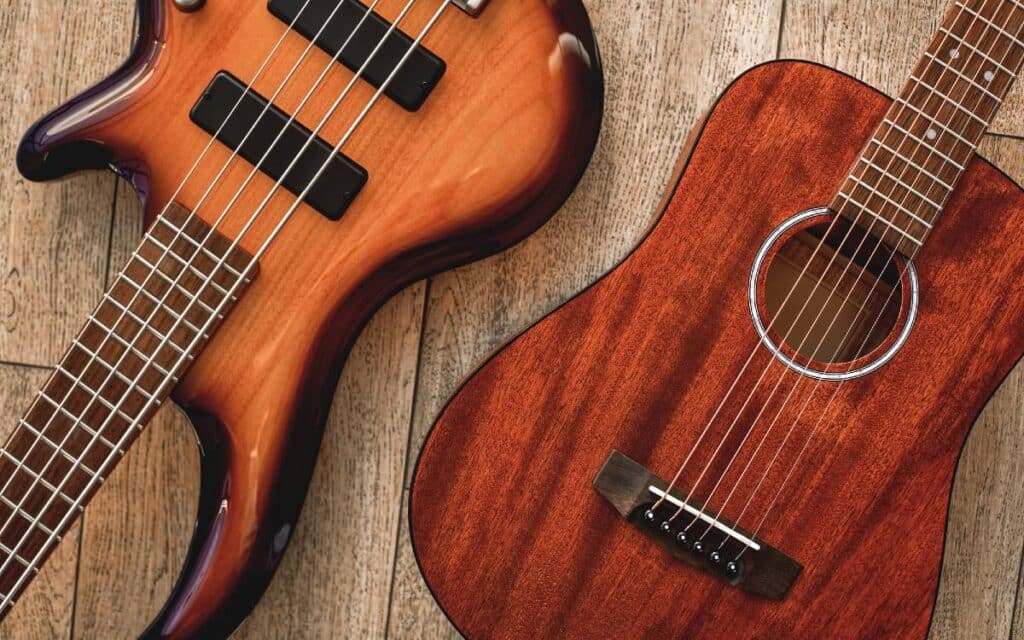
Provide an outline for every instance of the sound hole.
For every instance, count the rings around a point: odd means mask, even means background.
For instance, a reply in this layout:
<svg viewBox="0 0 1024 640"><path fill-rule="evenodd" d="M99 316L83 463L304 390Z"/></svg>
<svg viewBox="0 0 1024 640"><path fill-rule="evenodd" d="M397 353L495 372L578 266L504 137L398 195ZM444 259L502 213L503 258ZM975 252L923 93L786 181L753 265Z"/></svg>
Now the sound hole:
<svg viewBox="0 0 1024 640"><path fill-rule="evenodd" d="M763 321L776 341L803 363L841 364L855 361L880 348L897 329L903 297L900 262L892 258L892 250L848 223L845 219L817 216L782 238L768 264L763 289Z"/></svg>

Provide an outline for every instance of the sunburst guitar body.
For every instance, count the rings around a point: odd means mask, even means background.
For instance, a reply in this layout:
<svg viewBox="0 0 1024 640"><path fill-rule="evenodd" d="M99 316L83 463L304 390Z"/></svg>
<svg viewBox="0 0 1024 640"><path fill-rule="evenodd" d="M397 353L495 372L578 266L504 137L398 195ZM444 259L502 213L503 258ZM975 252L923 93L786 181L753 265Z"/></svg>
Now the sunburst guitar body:
<svg viewBox="0 0 1024 640"><path fill-rule="evenodd" d="M975 0L954 5L899 98L893 100L845 74L814 64L785 61L759 66L737 79L717 101L693 136L663 205L645 238L621 264L493 355L466 381L438 419L419 458L409 509L414 548L426 582L454 624L469 638L924 638L929 628L940 572L951 487L962 447L975 418L1024 350L1024 191L973 150L1024 59L1024 12L1018 3Z"/></svg>
<svg viewBox="0 0 1024 640"><path fill-rule="evenodd" d="M194 422L201 446L202 484L196 531L180 580L144 638L214 638L227 636L250 611L266 587L292 536L314 465L327 412L346 353L373 312L399 289L429 274L496 252L540 226L568 196L589 160L601 121L603 88L600 60L584 8L577 0L210 0L138 0L139 38L129 61L110 78L41 120L26 134L17 159L25 176L41 181L82 169L111 168L132 182L144 199L147 234L3 448L0 473L0 618L7 615L37 571L161 403L175 401Z"/></svg>

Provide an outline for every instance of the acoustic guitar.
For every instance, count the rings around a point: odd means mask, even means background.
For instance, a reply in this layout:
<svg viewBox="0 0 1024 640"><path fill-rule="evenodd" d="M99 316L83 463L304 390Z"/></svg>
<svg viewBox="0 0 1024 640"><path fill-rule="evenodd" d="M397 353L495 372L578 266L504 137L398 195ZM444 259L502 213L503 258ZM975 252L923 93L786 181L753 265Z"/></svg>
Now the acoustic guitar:
<svg viewBox="0 0 1024 640"><path fill-rule="evenodd" d="M108 79L34 124L18 149L18 168L31 180L49 180L80 169L111 168L132 183L144 199L146 233L0 452L0 618L5 616L159 406L173 401L187 413L196 428L202 456L202 485L195 533L181 577L162 611L143 638L214 638L227 636L250 611L267 586L291 538L314 465L329 404L347 352L370 315L397 290L431 273L493 253L530 233L552 214L577 183L596 143L604 100L600 60L584 7L576 0L252 0L246 1L138 0L139 37L129 60Z"/></svg>
<svg viewBox="0 0 1024 640"><path fill-rule="evenodd" d="M410 505L411 531L420 568L432 592L458 629L469 638L923 638L929 629L940 571L951 486L962 446L979 411L1024 351L1024 192L975 150L1024 63L1024 3L1017 0L956 0L896 100L834 70L798 60L766 63L735 79L696 129L657 219L631 255L597 282L491 356L448 403L419 456Z"/></svg>

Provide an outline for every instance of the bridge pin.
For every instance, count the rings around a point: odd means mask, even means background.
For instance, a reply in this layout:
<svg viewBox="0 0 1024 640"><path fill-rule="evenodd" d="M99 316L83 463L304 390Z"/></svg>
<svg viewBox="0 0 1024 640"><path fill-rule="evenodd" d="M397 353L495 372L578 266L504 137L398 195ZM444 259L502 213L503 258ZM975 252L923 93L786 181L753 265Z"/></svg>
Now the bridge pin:
<svg viewBox="0 0 1024 640"><path fill-rule="evenodd" d="M726 573L731 576L736 576L738 573L738 566L735 561L731 561L726 564Z"/></svg>
<svg viewBox="0 0 1024 640"><path fill-rule="evenodd" d="M647 509L644 514L644 518L649 521L654 521L655 517L655 512L651 509Z"/></svg>
<svg viewBox="0 0 1024 640"><path fill-rule="evenodd" d="M680 531L676 537L677 542L681 544L686 544L688 541L688 534L684 531Z"/></svg>
<svg viewBox="0 0 1024 640"><path fill-rule="evenodd" d="M716 551L715 551L710 554L710 559L713 563L718 564L721 560L721 556L720 552Z"/></svg>
<svg viewBox="0 0 1024 640"><path fill-rule="evenodd" d="M665 533L669 533L671 529L671 525L669 521L663 521L660 526L661 531Z"/></svg>
<svg viewBox="0 0 1024 640"><path fill-rule="evenodd" d="M703 546L702 541L698 540L693 543L692 549L697 553L702 553L703 551Z"/></svg>

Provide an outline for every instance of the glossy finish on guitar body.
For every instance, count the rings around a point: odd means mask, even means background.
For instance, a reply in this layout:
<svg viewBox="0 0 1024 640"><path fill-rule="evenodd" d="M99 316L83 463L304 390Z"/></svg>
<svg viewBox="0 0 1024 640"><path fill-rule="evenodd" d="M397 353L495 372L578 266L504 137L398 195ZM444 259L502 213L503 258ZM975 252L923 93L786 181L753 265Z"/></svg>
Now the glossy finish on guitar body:
<svg viewBox="0 0 1024 640"><path fill-rule="evenodd" d="M658 221L633 254L596 284L524 333L482 366L447 406L420 455L411 503L412 534L422 572L450 618L470 638L923 638L928 630L939 576L950 490L959 453L975 417L1023 351L1024 192L985 160L974 158L916 265L921 278L921 313L905 347L882 370L843 385L759 536L805 567L781 603L752 597L673 559L624 520L590 485L611 450L618 449L662 477L672 477L755 344L745 285L758 247L775 227L798 212L829 202L891 102L876 91L833 70L805 63L781 62L759 67L738 79L711 111ZM794 437L781 459L792 461L814 421L808 418ZM805 414L817 420L835 383L815 396ZM791 402L779 423L788 427L802 403ZM679 486L690 488L700 467L687 469ZM761 407L772 384L763 384L752 405ZM768 362L763 348L751 365L760 372ZM760 516L768 505L758 498L749 511ZM782 366L775 364L768 380L777 380Z"/></svg>
<svg viewBox="0 0 1024 640"><path fill-rule="evenodd" d="M493 0L476 20L452 6L423 42L447 62L447 73L420 111L410 113L383 98L343 150L371 173L367 187L337 223L302 205L260 262L260 274L173 395L195 423L202 450L203 477L197 529L182 577L172 597L145 637L217 637L227 635L254 606L279 562L299 516L332 395L348 349L375 309L402 287L429 274L498 251L535 229L553 213L578 181L596 141L604 98L600 62L585 11L577 0ZM147 222L172 198L207 221L215 220L252 167L237 160L202 208L195 206L230 152L217 144L176 197L174 192L210 138L187 117L190 109L218 70L250 80L287 26L269 14L265 1L212 1L193 14L176 10L171 0L139 0L141 36L130 60L110 79L39 122L25 137L18 164L28 177L48 180L78 169L111 165L133 181L144 197ZM275 103L290 114L330 59L315 48ZM271 96L308 43L292 32L254 89ZM312 130L352 75L337 64L298 119ZM375 90L360 82L320 135L332 143L340 139ZM220 227L233 238L274 183L260 173ZM241 244L251 254L257 250L294 197L281 190ZM441 3L417 1L401 29L416 36ZM406 2L382 0L376 11L392 21Z"/></svg>

